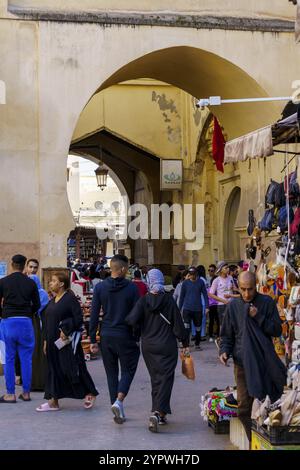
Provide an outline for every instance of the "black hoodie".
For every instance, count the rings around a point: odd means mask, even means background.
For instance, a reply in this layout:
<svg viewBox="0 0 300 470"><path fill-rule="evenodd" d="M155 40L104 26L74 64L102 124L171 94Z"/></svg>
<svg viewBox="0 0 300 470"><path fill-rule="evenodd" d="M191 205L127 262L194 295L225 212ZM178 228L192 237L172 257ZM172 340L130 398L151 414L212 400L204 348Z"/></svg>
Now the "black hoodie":
<svg viewBox="0 0 300 470"><path fill-rule="evenodd" d="M188 346L187 333L179 310L172 296L167 293L163 293L155 295L150 293L140 299L126 318L126 322L133 327L139 327L141 331L141 336L143 344L154 345L159 344L161 348L170 341L174 341L176 338L183 342L183 346Z"/></svg>
<svg viewBox="0 0 300 470"><path fill-rule="evenodd" d="M138 288L130 281L122 277L114 278L110 277L96 285L93 295L91 318L90 319L90 331L91 343L96 343L96 332L98 325L101 306L103 310L103 319L101 327L101 336L112 336L127 337L132 336L132 331L130 327L125 324L124 320L139 298Z"/></svg>

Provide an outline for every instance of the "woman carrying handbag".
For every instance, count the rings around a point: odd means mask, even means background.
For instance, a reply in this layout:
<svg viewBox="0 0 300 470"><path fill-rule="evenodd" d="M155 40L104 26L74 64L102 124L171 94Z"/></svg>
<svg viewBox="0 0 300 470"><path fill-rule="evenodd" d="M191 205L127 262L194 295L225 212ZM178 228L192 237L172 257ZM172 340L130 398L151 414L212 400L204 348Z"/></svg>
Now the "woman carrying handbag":
<svg viewBox="0 0 300 470"><path fill-rule="evenodd" d="M162 272L157 269L151 269L148 273L148 277L149 293L138 301L126 319L127 323L140 332L142 347L142 353L151 379L152 393L152 412L149 421L149 430L152 432L158 432L159 425L163 425L167 424L166 415L171 413L170 402L178 356L177 339L182 342L184 352L189 352L187 333L179 310L171 294L165 293L164 288L164 278Z"/></svg>

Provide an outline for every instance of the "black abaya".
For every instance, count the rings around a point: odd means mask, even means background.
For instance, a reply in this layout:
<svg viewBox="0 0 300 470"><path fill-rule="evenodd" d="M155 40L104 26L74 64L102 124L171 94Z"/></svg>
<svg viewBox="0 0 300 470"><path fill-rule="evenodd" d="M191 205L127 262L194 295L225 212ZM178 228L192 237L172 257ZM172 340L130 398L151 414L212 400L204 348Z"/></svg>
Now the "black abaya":
<svg viewBox="0 0 300 470"><path fill-rule="evenodd" d="M137 327L141 330L142 352L148 370L150 375L152 388L152 412L157 411L166 414L171 412L170 401L174 380L174 376L178 358L178 351L176 338L183 342L184 347L188 346L187 335L180 312L172 296L166 293L159 294L148 294L144 297L140 298L126 319L126 322L133 327ZM165 316L165 320L161 315Z"/></svg>
<svg viewBox="0 0 300 470"><path fill-rule="evenodd" d="M74 355L70 344L59 350L54 343L60 336L60 328L67 337L76 331L79 331L83 323L83 318L80 304L72 292L66 292L56 304L54 299L50 301L45 311L45 315L44 338L47 342L46 353L47 351L47 374L45 392L45 399L56 399L67 398L82 399L89 394L97 396L98 394L92 379L87 369L80 341L79 341ZM69 361L69 367L66 367L66 361Z"/></svg>

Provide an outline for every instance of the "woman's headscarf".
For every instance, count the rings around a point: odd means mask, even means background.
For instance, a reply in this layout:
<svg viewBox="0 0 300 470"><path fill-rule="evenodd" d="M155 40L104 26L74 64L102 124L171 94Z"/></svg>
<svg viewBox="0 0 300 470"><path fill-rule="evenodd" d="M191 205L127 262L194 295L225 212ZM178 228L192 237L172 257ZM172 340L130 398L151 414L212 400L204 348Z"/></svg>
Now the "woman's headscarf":
<svg viewBox="0 0 300 470"><path fill-rule="evenodd" d="M30 275L29 278L33 280L36 284L38 289L40 300L41 306L38 312L39 315L47 305L49 302L49 297L46 291L42 288L40 280L38 276L36 275Z"/></svg>
<svg viewBox="0 0 300 470"><path fill-rule="evenodd" d="M164 277L162 272L158 269L151 269L148 273L148 278L149 292L152 293L156 294L162 292L164 292Z"/></svg>

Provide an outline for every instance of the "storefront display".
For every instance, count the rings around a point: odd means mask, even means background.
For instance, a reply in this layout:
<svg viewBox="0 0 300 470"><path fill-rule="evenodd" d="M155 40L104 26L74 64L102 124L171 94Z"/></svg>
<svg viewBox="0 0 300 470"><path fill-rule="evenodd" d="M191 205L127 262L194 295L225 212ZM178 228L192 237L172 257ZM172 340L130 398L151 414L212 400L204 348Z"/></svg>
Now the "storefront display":
<svg viewBox="0 0 300 470"><path fill-rule="evenodd" d="M200 407L203 420L207 422L209 426L213 428L216 434L229 434L229 420L232 418L237 417L237 408L236 389L232 387L228 387L224 390L213 389L201 397Z"/></svg>
<svg viewBox="0 0 300 470"><path fill-rule="evenodd" d="M80 298L81 297L77 297L80 303L82 309L83 315L84 329L82 333L82 337L81 344L83 349L85 360L88 361L93 360L98 358L98 354L94 354L90 352L90 345L89 326L91 309L92 301L92 295L87 295L83 303ZM99 344L100 341L100 333L99 335L100 326L96 335L96 339Z"/></svg>

